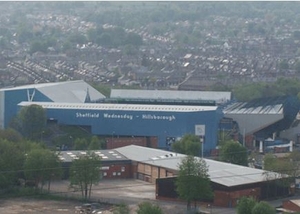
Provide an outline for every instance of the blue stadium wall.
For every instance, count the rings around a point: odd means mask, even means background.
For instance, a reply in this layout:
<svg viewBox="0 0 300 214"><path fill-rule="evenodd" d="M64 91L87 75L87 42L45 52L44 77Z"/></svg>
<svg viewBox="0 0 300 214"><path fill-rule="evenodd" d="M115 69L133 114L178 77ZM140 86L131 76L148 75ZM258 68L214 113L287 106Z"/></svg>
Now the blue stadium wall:
<svg viewBox="0 0 300 214"><path fill-rule="evenodd" d="M28 101L28 91L30 95L31 94L35 91L34 98L32 101L51 102L53 101L49 99L49 98L42 93L36 89L32 88L27 89L6 90L4 93L4 102L5 102L4 106L5 110L4 119L4 126L6 129L13 118L14 118L19 110L18 104L23 101Z"/></svg>
<svg viewBox="0 0 300 214"><path fill-rule="evenodd" d="M216 147L218 127L220 119L224 116L220 109L210 111L188 112L164 112L138 111L104 110L61 109L51 109L47 109L47 118L57 120L58 124L81 126L90 126L92 134L102 136L154 136L158 137L158 144L159 148L166 148L166 137L181 137L188 133L195 134L195 125L205 125L205 138L204 151L208 152Z"/></svg>

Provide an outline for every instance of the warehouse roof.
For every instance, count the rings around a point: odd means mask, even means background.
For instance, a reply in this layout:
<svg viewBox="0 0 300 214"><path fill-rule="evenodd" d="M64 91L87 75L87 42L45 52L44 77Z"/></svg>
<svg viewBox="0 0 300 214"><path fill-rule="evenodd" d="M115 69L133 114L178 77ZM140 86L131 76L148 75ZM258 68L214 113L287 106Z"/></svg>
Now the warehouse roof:
<svg viewBox="0 0 300 214"><path fill-rule="evenodd" d="M121 161L128 160L126 157L116 151L112 150L94 150L90 151L92 152L99 156L102 160L103 161ZM79 151L75 150L77 151L60 151L58 154L59 157L62 162L72 162L74 159L78 159L79 156L88 154L87 153L87 151Z"/></svg>
<svg viewBox="0 0 300 214"><path fill-rule="evenodd" d="M188 91L166 90L132 90L116 89L112 89L111 92L110 98L118 98L145 99L162 99L183 100L211 100L216 101L217 104L222 104L230 100L231 100L231 92L213 91Z"/></svg>
<svg viewBox="0 0 300 214"><path fill-rule="evenodd" d="M233 164L217 161L209 159L204 159L208 166L210 179L214 182L228 187L248 184L262 182L266 180L266 171L259 169L252 168ZM134 145L114 149L125 156L129 159L136 161L145 163L170 169L177 170L179 165L181 161L186 155L176 153L162 150L138 146ZM268 179L274 178L279 175L270 171L268 174Z"/></svg>
<svg viewBox="0 0 300 214"><path fill-rule="evenodd" d="M79 103L83 103L87 100L87 95L91 101L95 101L106 97L103 95L95 89L88 84L82 80L77 81L56 82L54 83L46 83L26 85L10 88L4 88L0 89L0 91L24 90L29 89L35 89L39 91L50 99L54 102L58 102Z"/></svg>
<svg viewBox="0 0 300 214"><path fill-rule="evenodd" d="M42 102L22 102L18 104L21 106L26 106L34 104L39 105L46 109L65 109L88 110L116 110L125 111L123 110L130 111L155 111L162 112L160 111L167 112L187 112L210 111L214 111L219 107L213 106L188 106L160 105L152 105L130 104L108 104L100 103L102 104L96 103L62 103Z"/></svg>

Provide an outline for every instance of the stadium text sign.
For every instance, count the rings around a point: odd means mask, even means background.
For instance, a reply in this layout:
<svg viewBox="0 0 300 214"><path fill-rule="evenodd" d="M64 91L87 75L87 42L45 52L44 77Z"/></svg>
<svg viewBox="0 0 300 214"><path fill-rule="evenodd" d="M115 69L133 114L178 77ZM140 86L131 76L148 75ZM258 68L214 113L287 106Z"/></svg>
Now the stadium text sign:
<svg viewBox="0 0 300 214"><path fill-rule="evenodd" d="M110 113L103 113L103 118L106 119L112 119L131 120L137 119L148 120L160 120L171 121L176 120L176 117L173 115L163 115L151 114L147 114L135 115L126 113L122 114ZM83 113L79 112L76 112L76 118L96 118L94 119L100 118L100 113L93 113L87 112Z"/></svg>

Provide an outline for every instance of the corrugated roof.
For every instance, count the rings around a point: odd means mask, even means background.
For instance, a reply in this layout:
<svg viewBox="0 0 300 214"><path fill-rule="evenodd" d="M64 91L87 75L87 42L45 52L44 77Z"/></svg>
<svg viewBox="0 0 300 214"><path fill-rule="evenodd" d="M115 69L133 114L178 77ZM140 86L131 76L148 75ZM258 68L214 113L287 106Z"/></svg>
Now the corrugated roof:
<svg viewBox="0 0 300 214"><path fill-rule="evenodd" d="M274 97L270 98L266 98L256 99L249 102L237 102L230 105L223 109L224 116L232 119L236 121L239 125L240 130L244 130L245 134L250 134L260 130L273 124L283 119L284 117L284 108L287 98L288 97Z"/></svg>
<svg viewBox="0 0 300 214"><path fill-rule="evenodd" d="M179 158L185 157L185 155L168 151L157 149L139 146L133 145L118 148L114 149L128 158L135 161L144 162L154 163L158 160L162 160L166 158L170 159L175 160ZM172 169L173 168L167 167L168 168Z"/></svg>
<svg viewBox="0 0 300 214"><path fill-rule="evenodd" d="M208 172L211 180L216 183L229 187L254 183L262 182L266 180L265 171L263 170L248 167L227 163L213 160L209 159L204 159L208 166ZM115 149L120 153L132 160L146 163L152 165L159 166L170 169L177 170L179 165L181 161L186 155L179 154L167 151L139 146L131 145ZM273 179L277 173L269 172L269 176L274 176Z"/></svg>
<svg viewBox="0 0 300 214"><path fill-rule="evenodd" d="M84 103L87 96L87 93L89 93L90 99L95 101L101 99L105 98L105 96L103 95L95 89L88 84L82 80L77 80L79 81L69 81L63 82L47 83L27 85L10 88L6 88L0 89L0 90L4 91L17 90L36 89L38 90L54 102L58 102L79 103Z"/></svg>
<svg viewBox="0 0 300 214"><path fill-rule="evenodd" d="M162 112L160 111L169 112L187 112L210 111L214 111L218 108L215 106L185 106L163 105L152 105L130 104L106 104L100 103L102 104L96 103L63 103L41 102L22 102L18 104L20 105L18 106L26 106L34 104L39 105L46 109L70 109L93 110L116 110L125 111L123 110L132 111L155 111Z"/></svg>
<svg viewBox="0 0 300 214"><path fill-rule="evenodd" d="M217 104L224 103L230 100L231 98L231 92L215 91L188 91L166 90L132 90L116 89L112 89L111 92L110 98L115 98L115 99L119 98L138 99L162 99L183 100L211 100L216 101Z"/></svg>
<svg viewBox="0 0 300 214"><path fill-rule="evenodd" d="M114 150L94 150L90 152L92 152L99 156L102 160L103 161L121 161L128 160L127 158L118 152ZM71 162L75 159L79 159L77 158L82 155L86 155L88 153L85 151L79 151L75 150L77 151L59 151L58 154L59 157L62 162Z"/></svg>
<svg viewBox="0 0 300 214"><path fill-rule="evenodd" d="M230 105L225 108L224 108L223 112L226 114L283 114L283 109L286 99L286 97L278 97L274 98L268 98L256 99L249 102L237 102Z"/></svg>

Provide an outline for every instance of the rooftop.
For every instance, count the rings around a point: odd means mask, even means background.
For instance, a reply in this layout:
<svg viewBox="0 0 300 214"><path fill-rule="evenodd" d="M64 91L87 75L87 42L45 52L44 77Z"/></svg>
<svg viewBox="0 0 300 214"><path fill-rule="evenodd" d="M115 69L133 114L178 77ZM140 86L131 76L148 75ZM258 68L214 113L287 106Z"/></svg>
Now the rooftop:
<svg viewBox="0 0 300 214"><path fill-rule="evenodd" d="M86 103L62 103L42 102L22 102L18 104L21 106L26 106L34 104L39 105L46 109L65 109L88 110L117 110L124 111L124 110L131 111L147 111L162 112L160 111L167 112L187 112L210 111L214 111L218 108L215 106L185 106L163 105L152 105L130 104L110 104Z"/></svg>
<svg viewBox="0 0 300 214"><path fill-rule="evenodd" d="M208 166L210 179L214 182L228 187L254 183L262 182L266 180L266 173L264 170L242 166L229 163L222 162L209 159L204 159ZM181 162L182 158L186 157L186 155L176 153L162 150L144 147L132 145L114 149L125 156L129 159L145 163L156 166L160 166L169 169L178 170L178 167ZM272 172L268 172L269 179L273 176L277 176Z"/></svg>
<svg viewBox="0 0 300 214"><path fill-rule="evenodd" d="M35 89L39 91L50 99L54 102L58 102L79 103L84 103L87 97L88 94L90 98L90 100L97 100L105 98L105 96L103 95L95 89L85 82L81 80L77 81L56 82L54 83L46 83L26 85L16 87L8 88L4 88L0 89L0 91L26 90L27 89Z"/></svg>
<svg viewBox="0 0 300 214"><path fill-rule="evenodd" d="M216 101L217 104L226 102L230 100L231 100L231 92L213 91L189 91L167 90L132 90L116 89L112 89L111 92L110 98L121 98L142 99L161 99L182 100L211 100Z"/></svg>

